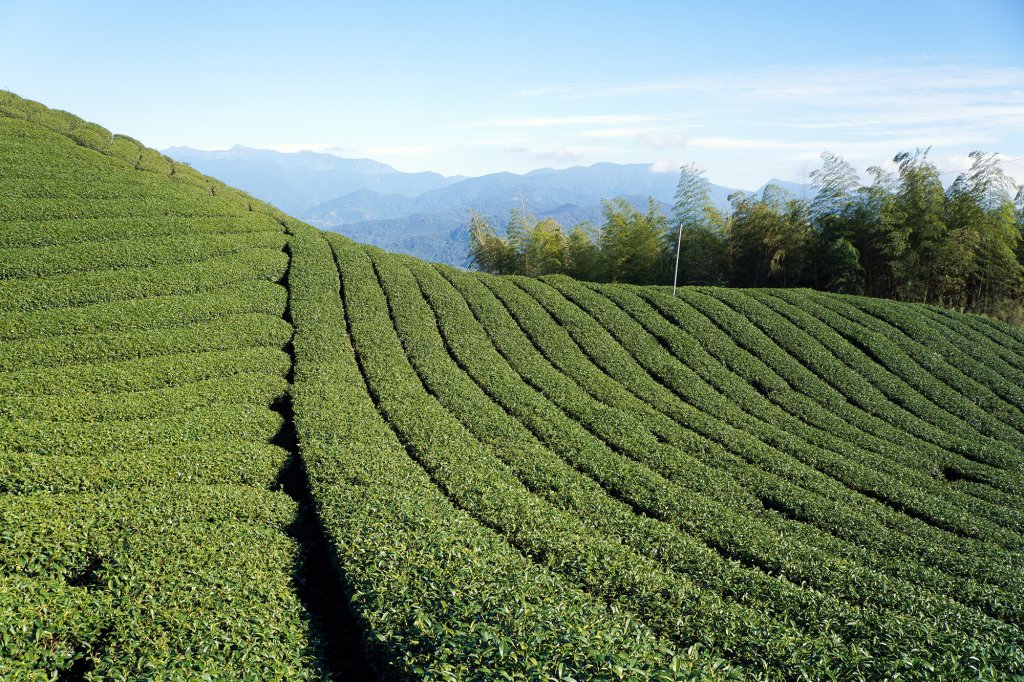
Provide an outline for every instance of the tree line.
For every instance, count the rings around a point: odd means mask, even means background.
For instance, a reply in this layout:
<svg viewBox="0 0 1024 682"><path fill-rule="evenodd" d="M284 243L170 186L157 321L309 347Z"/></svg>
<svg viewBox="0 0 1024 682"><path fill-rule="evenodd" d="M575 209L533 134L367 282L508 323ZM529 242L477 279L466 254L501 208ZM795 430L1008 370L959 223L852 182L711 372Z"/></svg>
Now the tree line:
<svg viewBox="0 0 1024 682"><path fill-rule="evenodd" d="M566 274L582 280L644 284L673 284L678 261L678 284L750 287L798 287L930 303L1024 322L1024 186L1017 187L1003 171L996 155L973 151L970 168L961 172L947 188L925 149L897 154L894 173L877 166L867 169L871 182L864 184L853 167L836 154L823 153L821 167L810 173L813 199L797 198L778 186L768 184L759 195L737 192L729 196L729 210L721 211L711 201L709 183L697 165L682 166L671 216L666 217L653 197L644 211L622 198L603 201L603 224L581 223L567 230L552 218L539 220L513 209L503 235L481 214L470 215L469 261L479 270L497 274Z"/></svg>

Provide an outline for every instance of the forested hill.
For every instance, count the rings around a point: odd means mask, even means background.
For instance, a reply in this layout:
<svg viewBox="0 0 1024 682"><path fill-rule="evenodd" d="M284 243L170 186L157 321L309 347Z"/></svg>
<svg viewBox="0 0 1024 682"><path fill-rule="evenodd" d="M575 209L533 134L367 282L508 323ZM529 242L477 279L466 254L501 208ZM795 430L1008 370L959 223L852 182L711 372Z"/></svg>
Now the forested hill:
<svg viewBox="0 0 1024 682"><path fill-rule="evenodd" d="M392 254L311 228L122 136L7 93L0 97L0 679L96 679L1009 679L1024 673L1024 332L996 321L919 305L798 290L645 287L475 274Z"/></svg>

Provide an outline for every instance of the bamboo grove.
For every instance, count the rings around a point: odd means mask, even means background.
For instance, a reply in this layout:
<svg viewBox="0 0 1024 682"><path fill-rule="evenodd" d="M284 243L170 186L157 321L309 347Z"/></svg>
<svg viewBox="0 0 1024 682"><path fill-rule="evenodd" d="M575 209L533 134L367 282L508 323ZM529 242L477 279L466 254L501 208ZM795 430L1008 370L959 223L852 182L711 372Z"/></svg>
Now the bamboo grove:
<svg viewBox="0 0 1024 682"><path fill-rule="evenodd" d="M537 221L514 210L502 236L484 217L474 214L470 223L470 259L482 272L529 275L564 274L589 281L655 284L673 283L678 252L678 283L743 287L796 287L928 303L995 316L1024 324L1024 245L1024 187L1018 187L1002 172L997 154L971 153L970 166L943 188L942 175L923 150L896 155L892 173L878 166L869 169L873 182L864 186L854 168L834 154L822 154L822 166L811 173L810 198L795 197L776 185L767 185L760 194L733 193L727 213L713 206L700 168L683 166L670 219L652 198L644 212L622 198L604 202L604 223L598 228L582 223L566 232L554 219Z"/></svg>
<svg viewBox="0 0 1024 682"><path fill-rule="evenodd" d="M392 254L304 225L232 189L75 117L0 92L0 678L13 680L188 679L577 680L1001 680L1024 676L1024 333L1014 326L937 306L799 289L643 286L467 272ZM323 571L308 567L322 553Z"/></svg>

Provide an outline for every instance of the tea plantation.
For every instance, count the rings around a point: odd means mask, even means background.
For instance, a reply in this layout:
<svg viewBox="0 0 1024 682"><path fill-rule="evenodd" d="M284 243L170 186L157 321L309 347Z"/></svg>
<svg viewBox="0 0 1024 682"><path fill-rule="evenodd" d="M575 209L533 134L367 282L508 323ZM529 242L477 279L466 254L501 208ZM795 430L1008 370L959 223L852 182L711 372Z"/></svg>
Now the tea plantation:
<svg viewBox="0 0 1024 682"><path fill-rule="evenodd" d="M340 679L909 680L1015 679L1024 667L1024 331L989 320L918 305L797 290L669 289L480 275L390 254L302 224L268 206L123 137L69 115L0 91L0 680Z"/></svg>

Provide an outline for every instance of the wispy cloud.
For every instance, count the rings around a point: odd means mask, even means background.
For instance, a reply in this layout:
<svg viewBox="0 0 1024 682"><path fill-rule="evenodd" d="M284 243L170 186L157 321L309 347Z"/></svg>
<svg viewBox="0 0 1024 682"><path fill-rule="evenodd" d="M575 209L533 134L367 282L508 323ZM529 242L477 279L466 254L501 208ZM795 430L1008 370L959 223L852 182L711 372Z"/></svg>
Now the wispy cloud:
<svg viewBox="0 0 1024 682"><path fill-rule="evenodd" d="M497 119L478 122L470 125L472 127L504 128L542 128L577 125L617 125L657 121L660 116L624 114L600 114L596 115L584 115L549 117L538 117L503 119Z"/></svg>
<svg viewBox="0 0 1024 682"><path fill-rule="evenodd" d="M631 126L629 127L613 127L584 130L577 133L582 137L601 139L615 139L636 138L651 131L649 127L641 127Z"/></svg>
<svg viewBox="0 0 1024 682"><path fill-rule="evenodd" d="M687 142L683 135L675 132L663 131L649 131L638 136L637 140L643 144L655 149L663 150L686 146Z"/></svg>
<svg viewBox="0 0 1024 682"><path fill-rule="evenodd" d="M658 150L682 147L686 145L686 139L681 133L671 130L654 129L646 127L612 127L608 128L586 130L578 133L581 137L605 140L621 140L625 139L633 141L643 146Z"/></svg>
<svg viewBox="0 0 1024 682"><path fill-rule="evenodd" d="M769 139L751 139L745 138L708 136L706 137L697 137L690 140L690 147L720 150L771 150L818 149L824 149L821 142L805 143L790 143L779 140Z"/></svg>
<svg viewBox="0 0 1024 682"><path fill-rule="evenodd" d="M265 148L284 153L292 153L302 151L311 151L321 153L327 153L337 155L342 155L351 151L331 143L286 143L282 144L267 145Z"/></svg>
<svg viewBox="0 0 1024 682"><path fill-rule="evenodd" d="M687 147L694 149L701 149L724 153L729 152L772 152L790 160L817 161L823 151L837 152L849 157L872 159L876 162L882 162L897 152L942 145L951 146L973 145L978 139L965 136L953 136L937 137L933 135L923 134L881 139L862 139L852 140L840 139L797 141L719 136L696 137L688 140Z"/></svg>
<svg viewBox="0 0 1024 682"><path fill-rule="evenodd" d="M947 91L988 91L1001 92L1017 101L1024 93L1024 68L975 66L920 60L916 63L894 65L886 62L870 61L847 65L788 68L766 68L668 80L625 83L589 83L522 90L515 94L520 97L596 98L682 93L722 93L730 97L745 97L750 95L778 100L801 100L831 96L845 98L865 93L904 93L910 91L925 94Z"/></svg>
<svg viewBox="0 0 1024 682"><path fill-rule="evenodd" d="M390 155L413 155L433 153L440 150L436 147L416 145L409 145L405 146L392 146L378 147L363 149L360 153L368 156L379 155L383 156Z"/></svg>
<svg viewBox="0 0 1024 682"><path fill-rule="evenodd" d="M845 65L790 68L769 68L669 80L628 83L591 83L524 90L516 94L525 98L584 99L631 98L646 97L648 106L662 108L660 102L685 103L694 112L703 112L705 121L713 127L716 119L727 118L735 122L745 113L751 127L786 127L791 129L856 131L869 135L905 136L908 129L959 130L972 137L998 131L1017 135L1024 126L1024 67L995 67L923 59L893 63L874 60Z"/></svg>
<svg viewBox="0 0 1024 682"><path fill-rule="evenodd" d="M573 163L581 161L585 158L581 155L570 151L563 147L558 149L545 151L535 154L534 157L540 160L554 161L560 163Z"/></svg>

